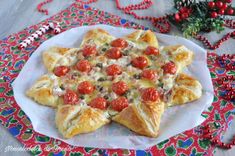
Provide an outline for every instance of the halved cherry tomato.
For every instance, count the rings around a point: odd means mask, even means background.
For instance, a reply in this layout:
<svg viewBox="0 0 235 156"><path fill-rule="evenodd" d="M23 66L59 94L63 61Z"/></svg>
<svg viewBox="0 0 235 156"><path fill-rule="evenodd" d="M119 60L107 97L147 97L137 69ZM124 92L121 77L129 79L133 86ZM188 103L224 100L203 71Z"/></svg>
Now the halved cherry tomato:
<svg viewBox="0 0 235 156"><path fill-rule="evenodd" d="M124 48L128 46L128 42L126 40L119 38L117 39L116 39L111 42L111 46L113 47L117 47Z"/></svg>
<svg viewBox="0 0 235 156"><path fill-rule="evenodd" d="M140 69L144 69L147 65L148 67L148 62L146 58L144 56L141 56L134 58L131 63L132 63L133 66Z"/></svg>
<svg viewBox="0 0 235 156"><path fill-rule="evenodd" d="M162 68L164 72L164 74L175 74L177 70L177 68L175 64L173 63L175 62L169 62L165 64Z"/></svg>
<svg viewBox="0 0 235 156"><path fill-rule="evenodd" d="M96 55L97 52L96 47L97 46L87 45L82 49L83 56L85 57L93 55Z"/></svg>
<svg viewBox="0 0 235 156"><path fill-rule="evenodd" d="M107 75L111 76L120 75L122 73L122 69L119 65L113 64L109 66L106 68L106 71Z"/></svg>
<svg viewBox="0 0 235 156"><path fill-rule="evenodd" d="M76 94L77 93L71 90L66 90L66 92L63 97L64 101L64 104L74 104L78 102L78 95Z"/></svg>
<svg viewBox="0 0 235 156"><path fill-rule="evenodd" d="M122 52L121 54L120 48L114 47L110 49L109 49L106 54L107 54L107 57L111 59L120 59L118 58L122 57Z"/></svg>
<svg viewBox="0 0 235 156"><path fill-rule="evenodd" d="M89 104L89 106L94 107L92 108L97 108L103 110L105 110L107 107L107 103L106 99L105 99L102 97L96 97L98 98L94 98Z"/></svg>
<svg viewBox="0 0 235 156"><path fill-rule="evenodd" d="M141 76L143 78L150 80L154 80L155 79L157 75L155 71L151 69L146 69L142 71Z"/></svg>
<svg viewBox="0 0 235 156"><path fill-rule="evenodd" d="M76 65L77 70L78 70L82 72L89 72L91 69L91 63L90 65L89 61L85 60L80 60Z"/></svg>
<svg viewBox="0 0 235 156"><path fill-rule="evenodd" d="M144 54L149 55L159 55L159 51L158 48L156 48L152 46L149 46L145 49Z"/></svg>
<svg viewBox="0 0 235 156"><path fill-rule="evenodd" d="M128 100L124 97L119 97L111 101L110 106L111 104L111 108L115 110L120 112L121 111L125 108L128 107Z"/></svg>
<svg viewBox="0 0 235 156"><path fill-rule="evenodd" d="M122 95L128 90L128 86L125 82L121 81L119 81L117 82L112 84L112 90L118 95Z"/></svg>
<svg viewBox="0 0 235 156"><path fill-rule="evenodd" d="M154 102L158 100L159 98L159 94L155 88L151 87L149 88L143 89L141 92L141 98L145 101L149 101Z"/></svg>
<svg viewBox="0 0 235 156"><path fill-rule="evenodd" d="M59 77L66 75L69 71L70 70L69 67L65 66L57 66L59 67L55 67L54 72L55 75Z"/></svg>
<svg viewBox="0 0 235 156"><path fill-rule="evenodd" d="M94 91L95 87L88 81L84 81L79 84L77 89L79 93L84 94L90 94Z"/></svg>

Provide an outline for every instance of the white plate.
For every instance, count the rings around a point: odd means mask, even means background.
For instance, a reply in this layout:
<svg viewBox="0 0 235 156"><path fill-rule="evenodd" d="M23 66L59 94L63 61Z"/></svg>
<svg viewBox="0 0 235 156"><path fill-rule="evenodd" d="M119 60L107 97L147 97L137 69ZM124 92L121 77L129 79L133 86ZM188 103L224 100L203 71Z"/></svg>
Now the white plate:
<svg viewBox="0 0 235 156"><path fill-rule="evenodd" d="M193 63L187 68L186 72L195 77L200 81L203 87L203 96L198 100L185 105L170 108L165 111L161 122L159 138L150 138L138 135L130 131L126 128L117 124L113 123L105 126L92 133L79 135L69 140L64 140L57 130L54 121L55 110L38 104L24 95L26 91L41 75L47 72L42 62L42 52L52 46L75 47L79 47L80 44L85 33L89 30L99 27L107 31L113 36L120 37L135 31L133 29L129 29L104 25L97 25L93 26L86 26L74 28L60 34L46 41L42 44L39 47L32 55L23 68L19 75L14 82L13 85L14 96L18 104L31 120L34 130L40 133L63 141L69 144L76 146L106 148L115 148L138 149L145 149L173 136L192 128L202 123L205 120L200 116L204 109L211 105L213 98L213 88L212 83L207 65L206 51L197 45L190 41L180 37L165 35L156 33L160 45L167 45L182 44L196 53Z"/></svg>

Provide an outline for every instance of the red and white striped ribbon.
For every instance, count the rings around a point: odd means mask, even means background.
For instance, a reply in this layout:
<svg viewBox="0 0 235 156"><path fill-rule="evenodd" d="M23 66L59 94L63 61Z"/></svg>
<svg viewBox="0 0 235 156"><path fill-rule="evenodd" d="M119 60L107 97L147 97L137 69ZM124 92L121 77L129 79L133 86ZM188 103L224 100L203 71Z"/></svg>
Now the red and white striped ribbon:
<svg viewBox="0 0 235 156"><path fill-rule="evenodd" d="M49 22L51 23L49 23L45 25L44 25L38 29L35 33L32 34L20 43L18 47L20 48L18 49L22 49L25 48L29 45L36 39L43 35L44 34L49 30L51 29L55 31L53 32L57 34L61 32L61 28L59 24L57 23Z"/></svg>

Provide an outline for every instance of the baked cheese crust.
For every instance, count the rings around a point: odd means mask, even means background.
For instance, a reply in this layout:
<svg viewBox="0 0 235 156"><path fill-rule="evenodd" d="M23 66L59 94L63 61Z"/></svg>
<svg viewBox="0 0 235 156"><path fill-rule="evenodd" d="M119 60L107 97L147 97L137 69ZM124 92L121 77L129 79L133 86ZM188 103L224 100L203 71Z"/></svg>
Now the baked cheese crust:
<svg viewBox="0 0 235 156"><path fill-rule="evenodd" d="M160 124L162 115L167 107L184 104L199 99L202 94L202 87L199 81L192 77L183 73L183 69L192 63L194 53L182 45L176 45L163 47L159 47L158 40L154 33L149 30L146 31L138 30L122 38L116 38L112 36L104 30L98 29L89 30L85 35L81 44L80 48L51 47L43 53L43 61L49 73L41 77L25 94L40 104L56 108L56 113L55 120L57 128L64 138L71 138L79 134L92 132L105 125L113 121L118 123L141 135L152 137L157 137L159 134ZM122 95L115 92L114 84L120 82L124 83L128 89ZM103 101L107 101L107 106L98 108L90 103L99 96ZM115 65L122 72L110 77L107 71L109 67ZM92 90L90 93L85 93L79 92L79 88L82 82L89 83L90 87L86 87ZM121 97L128 101L128 106L122 107L123 103L117 103L118 108L114 108L112 102ZM144 89L151 89L158 93L153 95L152 93L145 95L150 101L144 100L143 93ZM153 79L147 78L143 75L143 71L156 73ZM140 64L135 65L136 58L141 57L145 59L146 66L136 60ZM57 67L62 67L66 69L56 74ZM85 60L88 65L84 66L78 63ZM113 51L117 53L110 56ZM67 95L67 91L73 92ZM72 101L70 104L66 99ZM119 87L118 90L124 89ZM89 55L86 54L87 50Z"/></svg>

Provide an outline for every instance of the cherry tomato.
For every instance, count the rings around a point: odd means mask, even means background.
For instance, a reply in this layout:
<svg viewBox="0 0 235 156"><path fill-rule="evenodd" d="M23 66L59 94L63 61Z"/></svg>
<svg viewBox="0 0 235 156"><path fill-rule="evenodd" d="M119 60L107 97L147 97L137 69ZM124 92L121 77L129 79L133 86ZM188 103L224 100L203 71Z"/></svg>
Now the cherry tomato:
<svg viewBox="0 0 235 156"><path fill-rule="evenodd" d="M119 97L111 101L110 106L111 104L111 108L119 112L123 110L124 108L128 107L128 100L124 97Z"/></svg>
<svg viewBox="0 0 235 156"><path fill-rule="evenodd" d="M110 49L107 51L107 57L111 59L120 59L118 58L122 57L122 52L121 54L120 48L114 47Z"/></svg>
<svg viewBox="0 0 235 156"><path fill-rule="evenodd" d="M145 101L149 101L154 102L158 100L159 98L159 94L155 88L151 87L149 88L143 89L141 93L141 98Z"/></svg>
<svg viewBox="0 0 235 156"><path fill-rule="evenodd" d="M89 72L91 69L91 63L90 65L89 61L85 60L80 60L76 65L77 70L78 70L82 72Z"/></svg>
<svg viewBox="0 0 235 156"><path fill-rule="evenodd" d="M155 71L150 69L145 69L147 70L143 70L141 74L141 77L149 80L154 80L155 79L157 75Z"/></svg>
<svg viewBox="0 0 235 156"><path fill-rule="evenodd" d="M89 106L94 107L92 108L97 108L103 110L105 110L107 107L107 103L106 99L105 99L102 97L96 97L98 98L94 98L89 104Z"/></svg>
<svg viewBox="0 0 235 156"><path fill-rule="evenodd" d="M149 55L159 55L159 51L158 48L156 48L152 46L149 46L145 49L144 54Z"/></svg>
<svg viewBox="0 0 235 156"><path fill-rule="evenodd" d="M122 95L128 90L128 86L125 82L121 81L119 81L117 82L112 84L112 90L118 95Z"/></svg>
<svg viewBox="0 0 235 156"><path fill-rule="evenodd" d="M70 90L66 90L66 92L63 97L64 101L64 104L74 104L78 102L78 97L76 93L74 91Z"/></svg>
<svg viewBox="0 0 235 156"><path fill-rule="evenodd" d="M162 67L164 71L164 74L175 74L177 70L176 66L173 62L169 62L167 63Z"/></svg>
<svg viewBox="0 0 235 156"><path fill-rule="evenodd" d="M132 60L132 65L137 68L142 69L144 69L147 65L148 67L148 62L146 58L144 56L140 56L135 58Z"/></svg>
<svg viewBox="0 0 235 156"><path fill-rule="evenodd" d="M94 90L94 86L88 81L84 81L79 84L77 89L79 93L84 94L91 94Z"/></svg>
<svg viewBox="0 0 235 156"><path fill-rule="evenodd" d="M120 75L122 73L122 69L119 65L113 64L109 66L106 68L106 71L107 75L111 76Z"/></svg>
<svg viewBox="0 0 235 156"><path fill-rule="evenodd" d="M85 57L89 56L96 55L97 51L95 46L87 45L82 49L83 56Z"/></svg>
<svg viewBox="0 0 235 156"><path fill-rule="evenodd" d="M128 46L128 42L123 39L119 38L117 39L116 39L111 42L111 46L113 47L117 47L124 48Z"/></svg>
<svg viewBox="0 0 235 156"><path fill-rule="evenodd" d="M70 70L69 67L65 66L57 66L59 67L55 67L54 72L55 75L59 77L66 75L69 71Z"/></svg>

